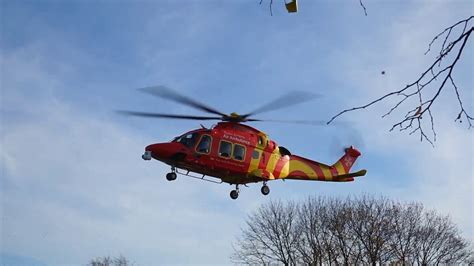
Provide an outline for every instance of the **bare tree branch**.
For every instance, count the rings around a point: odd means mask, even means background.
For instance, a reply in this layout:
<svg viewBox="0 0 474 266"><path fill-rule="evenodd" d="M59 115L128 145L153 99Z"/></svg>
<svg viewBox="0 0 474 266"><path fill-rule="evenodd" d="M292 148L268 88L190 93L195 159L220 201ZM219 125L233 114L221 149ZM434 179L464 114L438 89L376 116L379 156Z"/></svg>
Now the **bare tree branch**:
<svg viewBox="0 0 474 266"><path fill-rule="evenodd" d="M456 94L460 110L455 121L462 122L463 116L467 121L469 130L473 125L473 117L467 113L463 105L458 86L454 83L453 71L462 54L470 36L473 31L471 21L474 16L470 16L468 19L461 20L447 28L433 38L429 45L425 55L429 52L437 39L444 37L439 53L432 64L418 77L418 79L399 90L388 93L364 105L343 110L331 118L327 123L328 125L338 117L345 113L366 108L389 98L396 97L402 98L386 113L381 117L383 118L391 114L405 103L406 100L415 96L419 98L419 105L409 110L401 120L393 125L390 131L392 131L397 127L401 132L410 129L410 135L417 132L420 134L420 141L426 140L433 145L433 141L436 141L436 132L434 126L434 120L431 108L438 97L446 86L448 81L452 86ZM427 112L432 133L430 137L426 134L422 123L422 119ZM455 56L453 61L445 67L441 67L441 62L454 52ZM456 39L451 39L451 33L455 30L460 31L460 35ZM423 100L430 91L434 94L426 100ZM457 52L453 49L457 46ZM437 83L439 78L440 84Z"/></svg>
<svg viewBox="0 0 474 266"><path fill-rule="evenodd" d="M296 207L293 203L283 204L280 202L272 202L259 208L257 212L250 216L247 222L247 228L242 231L243 235L237 242L238 247L231 258L234 262L252 264L262 264L266 265L281 262L285 265L294 265L298 264L298 259L296 246L300 238L296 226Z"/></svg>
<svg viewBox="0 0 474 266"><path fill-rule="evenodd" d="M367 16L367 11L365 6L362 1L363 0L359 0L360 6L363 8L365 16Z"/></svg>
<svg viewBox="0 0 474 266"><path fill-rule="evenodd" d="M269 8L271 16L273 16L272 8L273 2L273 0L270 0L269 4ZM260 0L259 5L261 5L263 1L264 0Z"/></svg>

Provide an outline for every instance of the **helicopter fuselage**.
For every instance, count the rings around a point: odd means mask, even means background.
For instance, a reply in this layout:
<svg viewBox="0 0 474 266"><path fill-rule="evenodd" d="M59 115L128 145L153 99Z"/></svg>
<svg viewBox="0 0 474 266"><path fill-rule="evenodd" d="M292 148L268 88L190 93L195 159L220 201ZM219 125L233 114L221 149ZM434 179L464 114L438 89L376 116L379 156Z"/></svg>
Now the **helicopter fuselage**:
<svg viewBox="0 0 474 266"><path fill-rule="evenodd" d="M345 182L353 181L355 176L365 175L365 170L350 174L349 170L360 154L355 148L348 148L342 158L332 166L327 165L292 154L285 148L279 146L264 133L247 125L233 122L221 122L211 129L203 128L190 131L176 138L172 142L152 144L146 147L144 155L163 162L175 168L181 169L217 178L229 184L242 184L279 179L294 179Z"/></svg>

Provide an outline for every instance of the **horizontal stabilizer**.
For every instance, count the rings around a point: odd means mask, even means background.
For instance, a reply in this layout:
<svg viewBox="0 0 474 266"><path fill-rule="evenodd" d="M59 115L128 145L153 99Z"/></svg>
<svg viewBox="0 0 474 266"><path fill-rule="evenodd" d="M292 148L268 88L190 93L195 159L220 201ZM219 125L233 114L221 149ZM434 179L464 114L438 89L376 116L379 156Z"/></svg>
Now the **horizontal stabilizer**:
<svg viewBox="0 0 474 266"><path fill-rule="evenodd" d="M365 176L367 172L368 171L364 169L353 173L345 174L336 176L334 179L334 181L351 181L355 180L353 179L354 177ZM347 179L352 179L350 180L345 180Z"/></svg>

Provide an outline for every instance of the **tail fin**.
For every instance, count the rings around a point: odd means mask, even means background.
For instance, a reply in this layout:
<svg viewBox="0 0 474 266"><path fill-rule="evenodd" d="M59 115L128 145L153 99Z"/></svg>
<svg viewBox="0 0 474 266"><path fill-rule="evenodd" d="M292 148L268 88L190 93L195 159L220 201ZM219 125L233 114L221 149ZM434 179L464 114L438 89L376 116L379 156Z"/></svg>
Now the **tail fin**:
<svg viewBox="0 0 474 266"><path fill-rule="evenodd" d="M332 167L337 169L337 172L341 175L348 174L351 168L356 160L361 154L359 151L352 146L349 146L351 147L345 149L345 153Z"/></svg>

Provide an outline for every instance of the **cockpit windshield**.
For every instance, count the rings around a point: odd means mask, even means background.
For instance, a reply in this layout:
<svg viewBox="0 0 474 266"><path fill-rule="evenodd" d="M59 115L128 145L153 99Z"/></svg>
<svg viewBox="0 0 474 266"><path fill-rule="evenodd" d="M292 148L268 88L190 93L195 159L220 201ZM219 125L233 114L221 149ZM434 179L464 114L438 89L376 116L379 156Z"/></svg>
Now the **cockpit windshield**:
<svg viewBox="0 0 474 266"><path fill-rule="evenodd" d="M173 142L176 142L184 144L186 147L191 148L195 145L199 135L198 133L188 133L174 139Z"/></svg>

